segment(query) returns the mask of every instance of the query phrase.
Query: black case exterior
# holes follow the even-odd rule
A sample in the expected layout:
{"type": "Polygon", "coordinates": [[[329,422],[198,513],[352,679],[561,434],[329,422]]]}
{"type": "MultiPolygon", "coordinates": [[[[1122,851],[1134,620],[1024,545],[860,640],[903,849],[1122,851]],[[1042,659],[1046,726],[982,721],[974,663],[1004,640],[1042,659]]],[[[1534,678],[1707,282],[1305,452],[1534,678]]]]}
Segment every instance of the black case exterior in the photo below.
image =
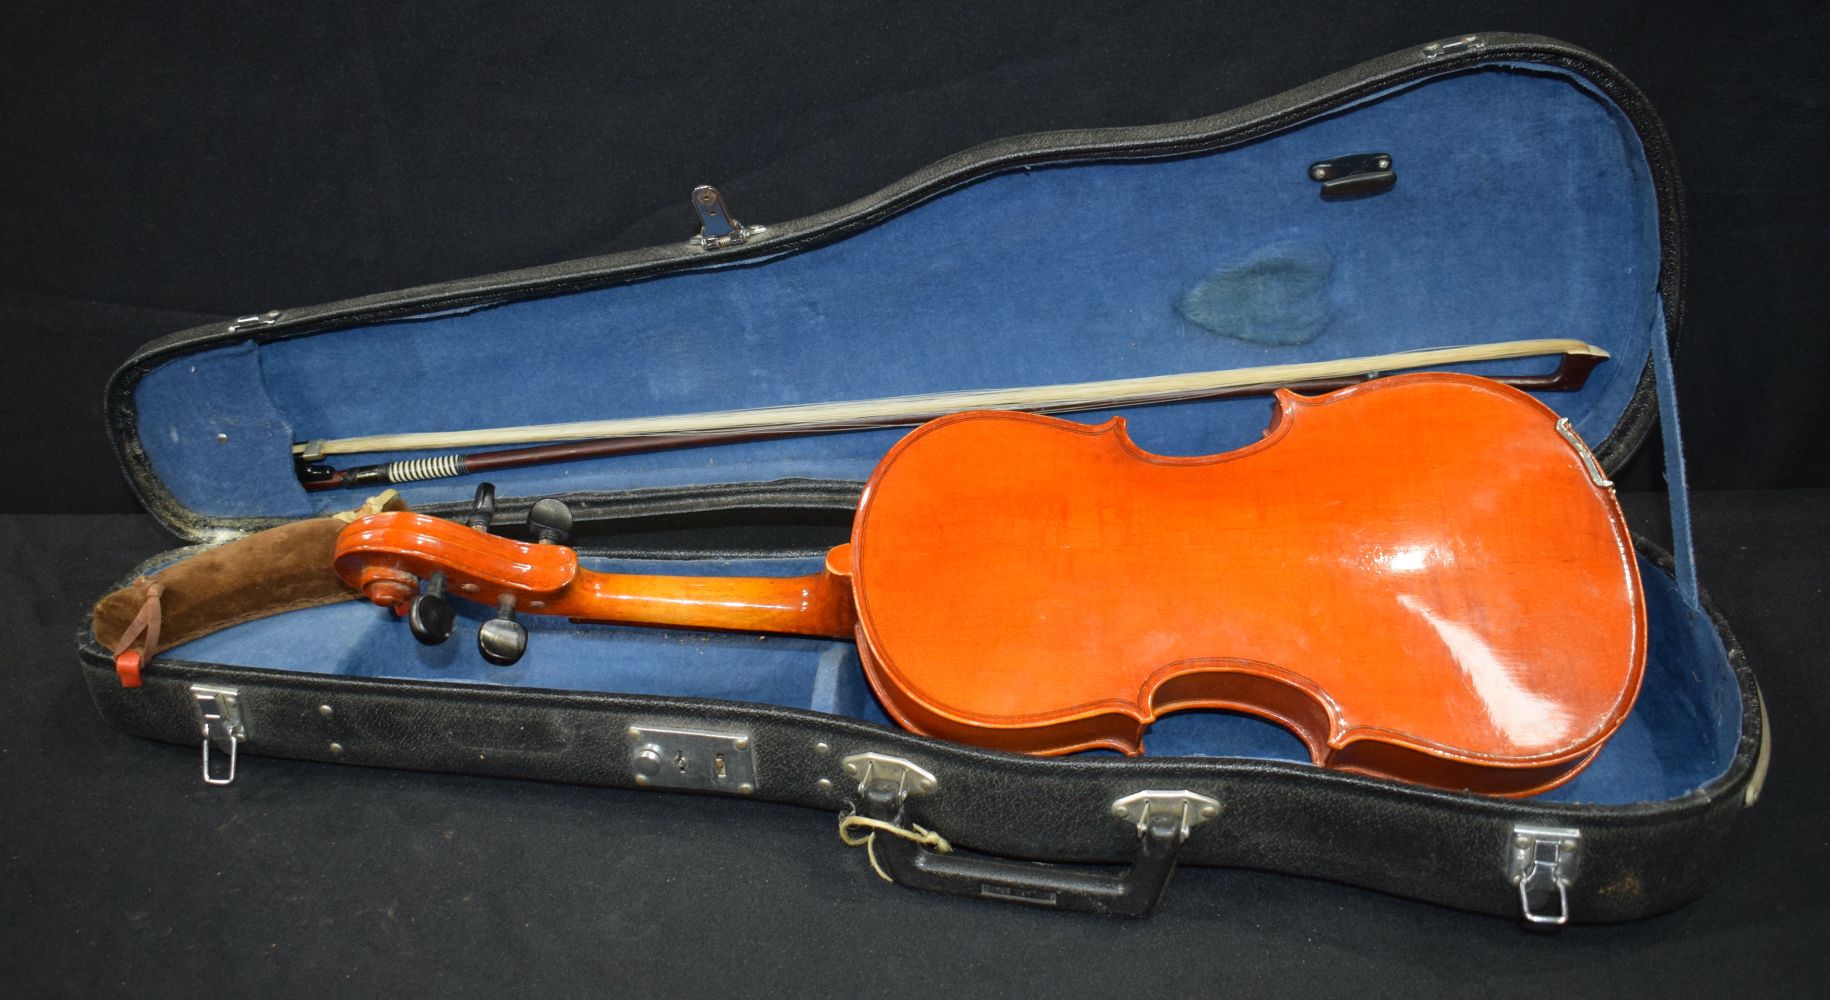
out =
{"type": "MultiPolygon", "coordinates": [[[[195,684],[235,688],[248,736],[239,749],[248,754],[630,788],[640,787],[632,730],[674,729],[742,734],[755,757],[754,797],[840,814],[864,806],[859,777],[842,766],[853,755],[875,753],[912,763],[935,778],[932,789],[908,793],[897,821],[943,832],[958,848],[1037,861],[1123,863],[1138,857],[1141,825],[1114,817],[1114,803],[1143,791],[1188,789],[1219,801],[1222,814],[1189,830],[1179,862],[1240,867],[1329,879],[1474,911],[1518,916],[1521,895],[1509,876],[1521,826],[1578,830],[1581,868],[1566,887],[1568,912],[1579,922],[1631,919],[1675,907],[1699,895],[1722,866],[1737,816],[1757,797],[1766,762],[1764,719],[1756,681],[1725,621],[1711,611],[1743,701],[1740,741],[1730,767],[1712,782],[1676,799],[1612,807],[1504,800],[1403,785],[1295,764],[1227,758],[1041,758],[980,750],[811,711],[695,699],[591,694],[278,672],[160,657],[146,669],[144,688],[122,689],[111,658],[84,625],[78,637],[81,666],[97,708],[129,734],[184,744],[200,740],[195,684]]],[[[186,509],[165,492],[136,439],[133,388],[143,373],[175,357],[234,339],[290,337],[442,309],[618,284],[722,260],[745,260],[835,240],[972,179],[1028,163],[1170,155],[1243,143],[1402,82],[1488,61],[1529,60],[1572,70],[1606,93],[1633,121],[1652,167],[1662,236],[1660,293],[1672,337],[1681,322],[1682,254],[1680,193],[1665,134],[1643,97],[1609,65],[1579,49],[1535,36],[1493,34],[1406,50],[1234,112],[1169,126],[1045,134],[996,142],[942,161],[873,196],[821,215],[771,227],[765,242],[707,251],[682,244],[285,311],[255,327],[202,327],[153,341],[126,362],[109,384],[106,405],[123,470],[146,505],[174,531],[191,540],[267,526],[274,520],[206,518],[186,509]]],[[[567,496],[583,528],[683,514],[713,524],[767,511],[821,524],[843,518],[857,500],[857,483],[808,481],[567,496]]],[[[1614,469],[1639,445],[1657,415],[1649,362],[1632,403],[1595,452],[1614,469]]],[[[989,880],[981,893],[1049,903],[1053,896],[995,891],[989,880]]],[[[1642,540],[1640,550],[1668,567],[1665,555],[1642,540]]],[[[850,859],[835,845],[835,879],[850,859]]]]}

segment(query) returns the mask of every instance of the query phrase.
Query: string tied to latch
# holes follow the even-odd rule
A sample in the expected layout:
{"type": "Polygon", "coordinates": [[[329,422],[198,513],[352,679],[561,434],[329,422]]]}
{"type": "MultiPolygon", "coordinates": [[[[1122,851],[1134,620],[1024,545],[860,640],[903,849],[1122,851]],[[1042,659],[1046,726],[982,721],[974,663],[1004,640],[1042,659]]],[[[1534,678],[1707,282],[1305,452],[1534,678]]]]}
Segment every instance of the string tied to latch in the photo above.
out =
{"type": "Polygon", "coordinates": [[[143,576],[135,579],[133,586],[141,594],[142,602],[138,613],[112,645],[111,650],[117,675],[124,688],[137,688],[142,686],[141,670],[147,660],[157,653],[163,613],[161,599],[164,586],[143,576]],[[131,648],[137,638],[142,640],[139,649],[131,648]]]}
{"type": "Polygon", "coordinates": [[[875,855],[874,842],[878,831],[890,834],[942,853],[950,853],[953,847],[941,834],[912,823],[907,827],[852,812],[840,816],[838,834],[847,847],[864,846],[872,868],[880,878],[891,883],[895,881],[882,867],[875,855]],[[856,832],[860,827],[868,831],[863,833],[856,832]]]}

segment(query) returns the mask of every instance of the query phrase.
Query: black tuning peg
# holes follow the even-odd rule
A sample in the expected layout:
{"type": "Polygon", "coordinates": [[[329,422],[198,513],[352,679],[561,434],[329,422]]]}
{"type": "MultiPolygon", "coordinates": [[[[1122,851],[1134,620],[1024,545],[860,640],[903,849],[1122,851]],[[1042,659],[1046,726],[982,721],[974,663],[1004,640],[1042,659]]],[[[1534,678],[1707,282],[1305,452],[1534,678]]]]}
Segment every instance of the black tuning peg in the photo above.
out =
{"type": "Polygon", "coordinates": [[[468,526],[477,530],[487,532],[492,524],[496,510],[494,485],[486,482],[478,485],[473,502],[471,514],[462,521],[468,526]]]}
{"type": "Polygon", "coordinates": [[[412,635],[425,645],[437,645],[447,640],[452,633],[456,618],[455,611],[445,595],[446,579],[443,571],[436,571],[424,581],[422,591],[409,601],[407,616],[412,635]]]}
{"type": "Polygon", "coordinates": [[[567,505],[555,498],[543,498],[532,505],[527,514],[527,523],[530,532],[539,544],[563,544],[569,540],[573,525],[573,517],[567,505]]]}
{"type": "Polygon", "coordinates": [[[509,666],[517,662],[526,651],[528,637],[526,629],[515,618],[516,598],[514,594],[502,594],[498,601],[496,617],[484,622],[478,631],[478,647],[481,654],[488,662],[501,666],[509,666]]]}

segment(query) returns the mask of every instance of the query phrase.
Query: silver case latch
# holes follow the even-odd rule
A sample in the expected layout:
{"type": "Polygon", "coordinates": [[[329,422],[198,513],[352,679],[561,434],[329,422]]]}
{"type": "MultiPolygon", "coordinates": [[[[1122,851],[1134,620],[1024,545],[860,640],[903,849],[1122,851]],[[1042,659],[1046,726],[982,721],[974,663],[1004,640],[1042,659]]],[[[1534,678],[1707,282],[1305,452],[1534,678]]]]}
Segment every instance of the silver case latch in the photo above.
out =
{"type": "Polygon", "coordinates": [[[1577,875],[1581,846],[1581,832],[1575,829],[1516,825],[1508,849],[1508,879],[1517,889],[1523,915],[1529,923],[1556,926],[1566,925],[1570,915],[1568,890],[1577,875]],[[1555,912],[1542,912],[1534,906],[1533,898],[1555,899],[1555,912]]]}
{"type": "Polygon", "coordinates": [[[198,715],[201,736],[202,780],[209,785],[228,785],[235,780],[239,744],[247,735],[240,709],[239,692],[234,688],[192,684],[190,689],[198,715]],[[211,762],[211,744],[228,755],[227,773],[220,777],[214,777],[211,762]]]}

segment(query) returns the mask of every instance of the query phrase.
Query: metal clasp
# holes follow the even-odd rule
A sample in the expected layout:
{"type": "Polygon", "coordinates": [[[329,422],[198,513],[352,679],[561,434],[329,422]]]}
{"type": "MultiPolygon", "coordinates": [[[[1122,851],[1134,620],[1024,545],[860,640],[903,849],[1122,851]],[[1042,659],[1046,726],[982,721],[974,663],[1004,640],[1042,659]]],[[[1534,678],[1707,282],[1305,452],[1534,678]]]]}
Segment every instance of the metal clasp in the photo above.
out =
{"type": "Polygon", "coordinates": [[[191,691],[200,721],[202,772],[203,782],[212,785],[228,785],[235,780],[238,744],[247,736],[240,711],[238,689],[193,684],[191,691]],[[211,750],[212,743],[228,755],[228,770],[223,777],[212,777],[211,750]]]}
{"type": "Polygon", "coordinates": [[[764,226],[744,226],[732,216],[721,193],[711,185],[701,185],[693,190],[691,202],[701,221],[701,231],[689,241],[707,251],[741,244],[768,231],[764,226]]]}
{"type": "Polygon", "coordinates": [[[1577,874],[1581,833],[1576,829],[1539,827],[1519,825],[1514,827],[1508,854],[1508,878],[1517,887],[1522,913],[1527,921],[1534,924],[1560,926],[1568,922],[1569,914],[1568,889],[1577,874]],[[1548,897],[1555,892],[1556,912],[1539,912],[1532,902],[1534,896],[1548,897]]]}

